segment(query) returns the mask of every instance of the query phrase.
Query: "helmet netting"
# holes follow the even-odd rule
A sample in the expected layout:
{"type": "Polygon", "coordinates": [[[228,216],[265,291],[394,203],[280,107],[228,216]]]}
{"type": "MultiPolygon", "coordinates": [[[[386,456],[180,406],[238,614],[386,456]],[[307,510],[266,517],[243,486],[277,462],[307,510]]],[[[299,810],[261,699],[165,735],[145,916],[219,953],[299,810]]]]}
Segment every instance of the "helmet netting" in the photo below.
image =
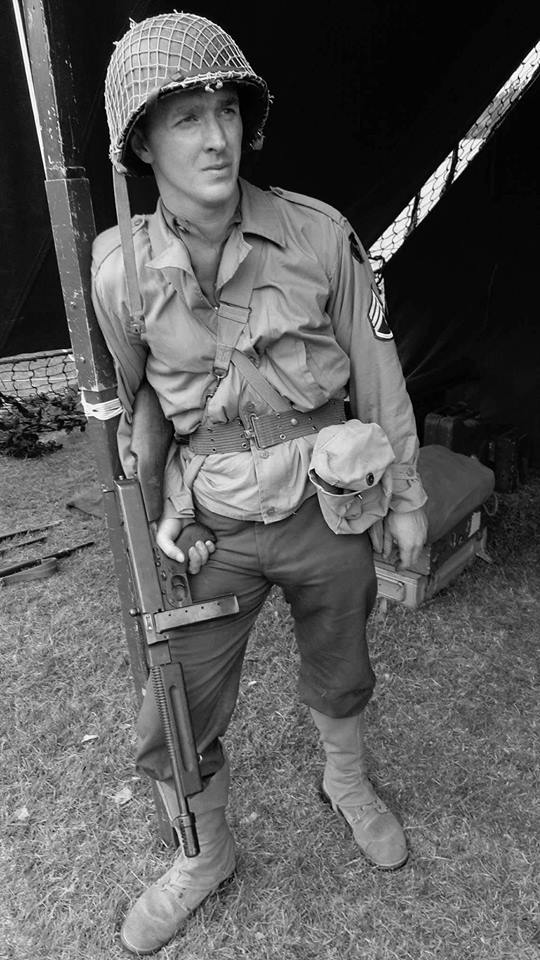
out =
{"type": "Polygon", "coordinates": [[[269,96],[266,84],[254,71],[233,39],[219,26],[200,16],[181,13],[172,13],[149,18],[139,23],[132,23],[131,28],[116,45],[107,72],[105,83],[105,104],[110,135],[110,158],[117,168],[134,166],[132,157],[126,156],[126,145],[136,120],[143,112],[148,101],[178,89],[219,85],[225,82],[235,82],[249,85],[257,97],[251,98],[252,114],[248,139],[252,141],[261,136],[269,106],[269,96]]]}

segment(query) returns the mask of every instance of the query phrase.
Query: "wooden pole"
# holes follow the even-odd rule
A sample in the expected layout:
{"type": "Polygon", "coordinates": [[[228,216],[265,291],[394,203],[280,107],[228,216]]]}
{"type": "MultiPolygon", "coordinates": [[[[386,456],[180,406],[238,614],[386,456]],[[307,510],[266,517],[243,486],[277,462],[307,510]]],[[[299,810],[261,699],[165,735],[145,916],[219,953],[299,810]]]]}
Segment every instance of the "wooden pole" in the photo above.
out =
{"type": "MultiPolygon", "coordinates": [[[[33,91],[40,125],[45,171],[45,186],[69,332],[81,393],[87,404],[102,405],[118,395],[113,364],[96,319],[91,300],[91,246],[96,233],[90,186],[80,162],[78,139],[78,112],[75,100],[71,59],[64,14],[64,0],[21,0],[28,45],[28,55],[33,82],[33,91]]],[[[88,431],[98,469],[110,545],[114,559],[124,626],[137,698],[140,705],[148,676],[145,646],[139,623],[133,612],[137,607],[136,592],[129,564],[122,519],[116,494],[116,483],[122,479],[116,439],[119,416],[108,419],[89,418],[88,431]]],[[[158,791],[154,785],[154,796],[162,836],[168,842],[173,842],[173,834],[158,791]]]]}

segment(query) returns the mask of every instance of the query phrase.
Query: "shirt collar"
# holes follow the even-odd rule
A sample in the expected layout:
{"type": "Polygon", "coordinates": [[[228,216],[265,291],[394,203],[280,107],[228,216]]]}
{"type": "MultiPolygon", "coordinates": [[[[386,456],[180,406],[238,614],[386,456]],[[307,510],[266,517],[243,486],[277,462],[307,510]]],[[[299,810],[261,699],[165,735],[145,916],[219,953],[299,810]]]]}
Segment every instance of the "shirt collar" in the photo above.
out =
{"type": "Polygon", "coordinates": [[[192,267],[188,252],[186,247],[169,225],[161,199],[159,199],[155,212],[148,219],[149,236],[152,258],[148,261],[147,266],[154,268],[174,267],[193,273],[192,267]]]}
{"type": "MultiPolygon", "coordinates": [[[[278,215],[271,195],[240,177],[241,195],[239,209],[241,216],[239,226],[243,235],[252,234],[263,237],[282,247],[286,246],[282,222],[278,215]]],[[[155,212],[150,219],[150,236],[153,255],[147,266],[160,268],[167,266],[177,267],[192,272],[192,268],[187,249],[181,239],[181,231],[184,224],[180,221],[178,233],[173,229],[170,212],[165,209],[160,198],[155,212]]],[[[239,222],[235,213],[234,222],[239,222]]]]}
{"type": "Polygon", "coordinates": [[[241,206],[242,216],[241,229],[244,234],[249,233],[264,237],[282,247],[286,246],[282,222],[278,215],[271,195],[240,177],[241,197],[241,206]]]}
{"type": "MultiPolygon", "coordinates": [[[[191,235],[198,235],[197,227],[188,220],[178,217],[165,207],[160,199],[161,211],[166,224],[173,234],[183,240],[189,245],[189,240],[191,235]]],[[[229,222],[225,231],[225,237],[228,237],[234,226],[241,223],[242,215],[240,198],[238,204],[229,222]]]]}
{"type": "MultiPolygon", "coordinates": [[[[239,177],[240,195],[240,200],[230,223],[230,227],[238,223],[242,232],[262,236],[281,246],[285,246],[282,223],[278,217],[275,207],[269,194],[239,177]]],[[[161,209],[165,221],[170,230],[177,236],[181,238],[184,233],[190,234],[190,222],[174,216],[160,201],[161,209]]]]}

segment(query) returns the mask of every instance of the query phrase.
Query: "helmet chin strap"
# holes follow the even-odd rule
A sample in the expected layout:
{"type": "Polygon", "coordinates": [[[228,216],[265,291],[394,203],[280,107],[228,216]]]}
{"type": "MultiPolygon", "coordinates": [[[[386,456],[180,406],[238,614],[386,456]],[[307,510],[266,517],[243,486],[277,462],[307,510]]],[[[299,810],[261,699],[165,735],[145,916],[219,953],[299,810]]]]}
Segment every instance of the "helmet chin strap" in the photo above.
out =
{"type": "Polygon", "coordinates": [[[130,328],[134,334],[140,335],[144,330],[144,321],[143,304],[138,279],[132,228],[129,194],[126,175],[120,171],[113,164],[113,183],[115,204],[121,242],[127,286],[127,292],[130,315],[130,328]]]}

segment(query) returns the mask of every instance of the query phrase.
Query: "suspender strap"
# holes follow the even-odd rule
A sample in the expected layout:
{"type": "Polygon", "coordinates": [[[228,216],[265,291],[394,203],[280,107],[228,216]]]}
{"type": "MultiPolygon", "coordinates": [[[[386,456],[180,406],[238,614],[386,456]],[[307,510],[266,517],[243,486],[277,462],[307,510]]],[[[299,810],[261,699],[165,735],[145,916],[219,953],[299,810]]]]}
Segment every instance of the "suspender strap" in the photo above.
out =
{"type": "Polygon", "coordinates": [[[259,266],[262,250],[262,242],[257,238],[253,238],[251,250],[226,286],[227,300],[221,299],[218,311],[217,342],[214,364],[214,373],[219,380],[227,374],[231,362],[258,394],[275,411],[291,410],[291,404],[282,397],[270,384],[248,357],[235,347],[249,318],[251,300],[259,266]]]}
{"type": "Polygon", "coordinates": [[[251,300],[262,251],[262,244],[257,238],[253,238],[252,248],[238,268],[235,274],[226,285],[226,299],[220,300],[217,316],[217,338],[216,353],[214,363],[214,374],[220,380],[227,374],[231,360],[232,353],[249,318],[251,300]]]}
{"type": "Polygon", "coordinates": [[[143,304],[139,286],[134,248],[128,189],[125,175],[119,173],[113,166],[113,182],[115,202],[118,224],[120,233],[127,286],[128,301],[130,313],[130,327],[133,332],[140,335],[144,330],[143,304]]]}
{"type": "Polygon", "coordinates": [[[217,379],[221,380],[226,376],[231,360],[231,355],[249,318],[250,308],[245,308],[234,304],[221,301],[219,307],[217,315],[217,342],[213,368],[213,372],[217,379]]]}
{"type": "Polygon", "coordinates": [[[247,356],[237,349],[233,349],[231,361],[256,392],[274,411],[279,412],[287,411],[292,409],[292,405],[276,391],[247,356]]]}
{"type": "MultiPolygon", "coordinates": [[[[249,318],[251,300],[262,251],[262,242],[255,236],[252,240],[252,248],[226,286],[227,299],[220,300],[217,316],[217,340],[214,373],[219,380],[227,374],[231,362],[257,393],[274,411],[281,412],[292,409],[292,405],[276,391],[247,356],[237,349],[236,345],[249,318]]],[[[144,330],[143,303],[139,287],[131,222],[128,187],[125,176],[113,168],[113,179],[115,202],[123,254],[132,332],[140,335],[144,330]]],[[[150,238],[152,243],[152,221],[150,221],[150,238]]]]}

